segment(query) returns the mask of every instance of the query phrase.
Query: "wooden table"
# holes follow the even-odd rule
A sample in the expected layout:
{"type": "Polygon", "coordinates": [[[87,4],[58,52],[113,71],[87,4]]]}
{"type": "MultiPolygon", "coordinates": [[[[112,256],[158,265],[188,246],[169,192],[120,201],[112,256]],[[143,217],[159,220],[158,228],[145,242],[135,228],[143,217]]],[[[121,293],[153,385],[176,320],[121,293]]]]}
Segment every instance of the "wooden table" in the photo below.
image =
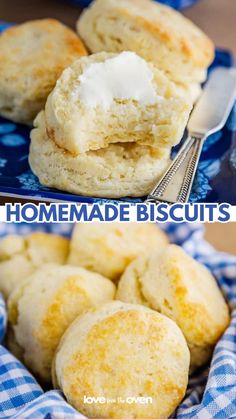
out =
{"type": "MultiPolygon", "coordinates": [[[[184,14],[198,24],[214,41],[216,45],[233,50],[236,55],[236,32],[235,28],[236,6],[236,0],[201,0],[197,5],[186,10],[184,14]]],[[[22,22],[29,19],[52,17],[59,19],[74,28],[79,13],[79,9],[66,1],[60,0],[0,0],[0,20],[12,22],[22,22]]],[[[206,225],[206,238],[219,249],[236,254],[236,223],[224,224],[217,223],[206,225]]]]}

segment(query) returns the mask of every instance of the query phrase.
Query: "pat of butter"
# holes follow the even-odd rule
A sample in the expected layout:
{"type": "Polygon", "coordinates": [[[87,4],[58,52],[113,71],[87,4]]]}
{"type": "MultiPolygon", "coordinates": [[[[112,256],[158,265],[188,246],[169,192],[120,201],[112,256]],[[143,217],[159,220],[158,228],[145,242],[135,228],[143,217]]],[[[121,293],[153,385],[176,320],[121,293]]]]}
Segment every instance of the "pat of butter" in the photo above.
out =
{"type": "Polygon", "coordinates": [[[118,55],[103,62],[90,64],[85,68],[84,72],[79,78],[80,85],[74,94],[87,105],[94,108],[98,105],[106,109],[110,107],[115,100],[133,100],[137,101],[142,105],[151,105],[157,102],[160,98],[156,93],[153,83],[153,74],[146,61],[133,52],[123,52],[118,55]]]}

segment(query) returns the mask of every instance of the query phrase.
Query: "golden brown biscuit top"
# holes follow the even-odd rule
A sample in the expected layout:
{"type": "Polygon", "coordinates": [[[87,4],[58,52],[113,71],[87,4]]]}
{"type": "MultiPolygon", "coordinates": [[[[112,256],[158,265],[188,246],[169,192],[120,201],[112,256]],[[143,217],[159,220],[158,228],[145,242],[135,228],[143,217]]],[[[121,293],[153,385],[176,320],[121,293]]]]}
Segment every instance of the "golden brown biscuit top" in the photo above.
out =
{"type": "Polygon", "coordinates": [[[176,49],[176,52],[180,52],[187,59],[191,59],[197,66],[206,67],[211,63],[214,57],[214,46],[211,40],[193,23],[178,12],[169,7],[150,0],[121,0],[118,2],[115,0],[100,0],[100,1],[104,8],[108,10],[111,8],[115,10],[125,18],[126,17],[130,18],[140,27],[150,32],[155,37],[159,38],[164,42],[172,49],[176,49]]]}
{"type": "Polygon", "coordinates": [[[81,41],[75,33],[70,29],[56,20],[52,19],[44,19],[40,20],[29,21],[20,25],[14,26],[4,31],[0,38],[0,76],[2,80],[6,79],[14,84],[16,83],[19,90],[24,90],[36,84],[37,80],[41,80],[45,78],[47,81],[45,88],[53,86],[63,70],[73,61],[83,55],[87,55],[86,49],[81,41]]]}
{"type": "Polygon", "coordinates": [[[91,311],[73,323],[64,336],[54,363],[59,386],[63,383],[63,389],[65,394],[74,406],[90,417],[118,418],[123,417],[140,417],[156,418],[168,417],[185,394],[186,380],[188,373],[189,354],[186,343],[180,331],[175,324],[167,318],[151,310],[135,305],[124,305],[119,302],[110,303],[96,311],[91,311]],[[146,407],[144,417],[140,414],[143,407],[119,403],[97,406],[95,411],[83,403],[83,394],[102,395],[112,399],[118,396],[133,395],[147,395],[152,398],[152,404],[146,407]],[[79,332],[82,339],[76,339],[79,332]],[[68,355],[68,345],[70,347],[68,355]]]}

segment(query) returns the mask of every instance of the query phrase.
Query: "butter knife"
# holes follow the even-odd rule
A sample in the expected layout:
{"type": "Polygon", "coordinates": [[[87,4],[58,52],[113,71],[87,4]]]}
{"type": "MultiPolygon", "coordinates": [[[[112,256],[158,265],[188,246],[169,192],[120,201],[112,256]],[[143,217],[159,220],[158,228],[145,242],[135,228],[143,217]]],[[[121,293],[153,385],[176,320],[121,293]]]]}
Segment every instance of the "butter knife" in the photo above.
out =
{"type": "Polygon", "coordinates": [[[212,72],[204,88],[202,95],[193,110],[187,126],[188,136],[175,158],[161,179],[148,196],[145,202],[149,202],[156,203],[165,202],[170,204],[178,202],[183,203],[188,202],[197,167],[204,142],[208,136],[220,130],[225,124],[236,99],[236,68],[229,68],[219,67],[212,72]]]}

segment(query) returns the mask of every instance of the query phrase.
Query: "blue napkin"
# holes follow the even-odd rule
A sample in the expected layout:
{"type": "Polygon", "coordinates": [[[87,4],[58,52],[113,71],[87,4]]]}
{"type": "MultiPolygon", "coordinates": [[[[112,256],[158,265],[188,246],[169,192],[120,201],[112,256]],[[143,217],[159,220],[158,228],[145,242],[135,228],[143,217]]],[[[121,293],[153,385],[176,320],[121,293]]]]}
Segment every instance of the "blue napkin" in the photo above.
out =
{"type": "MultiPolygon", "coordinates": [[[[171,241],[180,245],[191,255],[209,268],[214,275],[232,310],[232,319],[230,325],[216,346],[211,363],[207,368],[198,371],[190,380],[186,396],[171,419],[211,419],[236,418],[236,400],[235,396],[236,380],[236,291],[236,257],[217,252],[204,240],[204,227],[194,224],[184,224],[166,224],[162,226],[168,235],[171,241]]],[[[53,390],[44,392],[37,382],[21,363],[12,356],[4,346],[0,346],[0,418],[39,419],[57,418],[64,419],[80,419],[85,418],[66,402],[61,392],[53,390]]],[[[32,225],[26,224],[10,224],[0,223],[0,238],[10,233],[27,234],[34,230],[40,230],[70,236],[72,228],[69,224],[32,225]]],[[[2,339],[5,333],[6,323],[6,312],[3,300],[0,301],[0,335],[2,339]]]]}

